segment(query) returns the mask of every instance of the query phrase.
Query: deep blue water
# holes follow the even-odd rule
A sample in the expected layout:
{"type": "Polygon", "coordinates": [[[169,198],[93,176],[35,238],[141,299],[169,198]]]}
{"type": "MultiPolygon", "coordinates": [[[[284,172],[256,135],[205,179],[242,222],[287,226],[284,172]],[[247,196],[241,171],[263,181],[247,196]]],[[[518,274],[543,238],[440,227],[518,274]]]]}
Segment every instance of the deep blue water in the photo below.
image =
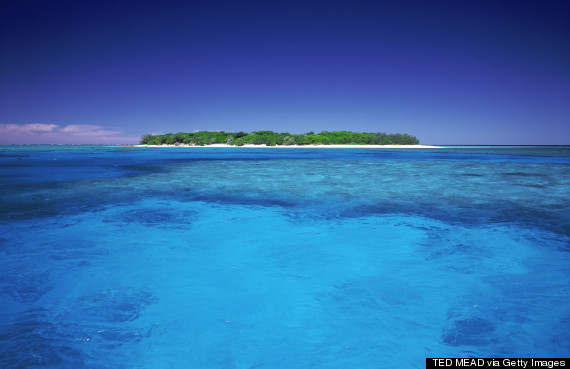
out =
{"type": "Polygon", "coordinates": [[[424,368],[426,357],[567,357],[570,352],[570,147],[455,147],[444,149],[377,150],[202,148],[138,148],[103,146],[0,146],[0,368],[383,368],[424,368]]]}

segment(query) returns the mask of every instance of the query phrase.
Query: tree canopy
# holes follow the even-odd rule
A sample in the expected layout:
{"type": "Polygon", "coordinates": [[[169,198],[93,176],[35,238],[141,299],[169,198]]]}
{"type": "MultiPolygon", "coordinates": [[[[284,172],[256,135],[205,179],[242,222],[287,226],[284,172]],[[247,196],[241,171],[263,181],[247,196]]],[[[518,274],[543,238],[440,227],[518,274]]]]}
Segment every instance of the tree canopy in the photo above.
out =
{"type": "Polygon", "coordinates": [[[420,143],[416,137],[405,134],[387,134],[382,132],[376,133],[363,133],[347,131],[323,131],[316,134],[312,131],[304,134],[277,133],[272,131],[236,132],[214,131],[198,131],[200,132],[157,135],[146,134],[141,137],[140,144],[155,145],[169,144],[173,145],[180,144],[200,146],[215,144],[226,144],[238,146],[248,144],[272,146],[303,145],[336,145],[340,144],[363,145],[416,145],[420,143]]]}

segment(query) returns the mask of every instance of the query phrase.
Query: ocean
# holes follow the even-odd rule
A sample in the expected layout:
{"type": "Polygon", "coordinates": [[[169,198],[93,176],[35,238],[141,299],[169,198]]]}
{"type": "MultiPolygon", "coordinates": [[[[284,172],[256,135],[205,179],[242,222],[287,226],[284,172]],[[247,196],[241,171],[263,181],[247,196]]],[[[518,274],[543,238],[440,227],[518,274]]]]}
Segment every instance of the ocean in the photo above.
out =
{"type": "Polygon", "coordinates": [[[425,357],[568,357],[570,350],[570,146],[524,146],[456,147],[424,149],[151,148],[116,146],[36,146],[0,146],[0,368],[239,368],[425,368],[425,357]]]}

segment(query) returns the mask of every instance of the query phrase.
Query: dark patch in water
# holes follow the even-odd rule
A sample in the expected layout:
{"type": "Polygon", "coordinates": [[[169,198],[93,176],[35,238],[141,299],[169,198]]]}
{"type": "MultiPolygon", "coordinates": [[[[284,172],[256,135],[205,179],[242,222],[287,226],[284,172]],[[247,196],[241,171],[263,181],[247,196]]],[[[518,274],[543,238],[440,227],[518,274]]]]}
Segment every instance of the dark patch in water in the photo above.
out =
{"type": "Polygon", "coordinates": [[[281,199],[278,199],[265,196],[248,196],[243,194],[232,196],[233,195],[213,194],[197,194],[191,198],[192,200],[216,203],[227,204],[248,205],[267,206],[271,207],[275,206],[287,208],[298,206],[299,204],[294,202],[281,199]]]}
{"type": "Polygon", "coordinates": [[[0,366],[4,368],[24,368],[41,367],[74,368],[83,367],[85,359],[79,350],[72,347],[71,337],[62,337],[56,325],[48,322],[51,316],[48,310],[33,309],[19,315],[18,319],[9,324],[0,326],[0,343],[3,348],[0,354],[0,366]]]}
{"type": "Polygon", "coordinates": [[[524,206],[512,201],[506,201],[496,202],[491,206],[485,203],[476,205],[468,202],[463,202],[459,199],[454,199],[452,203],[416,203],[409,201],[403,201],[385,199],[374,204],[351,204],[350,200],[345,200],[339,207],[327,206],[323,208],[329,218],[355,218],[373,215],[395,214],[400,213],[414,215],[441,220],[447,223],[468,226],[481,226],[501,224],[521,224],[526,227],[539,228],[565,236],[570,236],[570,222],[568,218],[568,213],[563,211],[568,205],[534,208],[524,206]]]}
{"type": "Polygon", "coordinates": [[[117,216],[103,221],[107,223],[119,221],[129,223],[138,223],[147,226],[152,226],[167,227],[189,225],[197,217],[197,212],[188,210],[180,211],[176,209],[150,209],[144,208],[142,209],[138,209],[126,211],[117,216]]]}
{"type": "Polygon", "coordinates": [[[8,295],[12,297],[17,301],[21,303],[31,304],[37,301],[51,289],[50,285],[48,283],[49,275],[46,271],[41,273],[36,273],[18,274],[14,273],[10,274],[7,273],[0,276],[0,282],[2,286],[0,290],[0,295],[8,295]]]}
{"type": "MultiPolygon", "coordinates": [[[[566,329],[566,331],[556,334],[552,338],[552,343],[554,347],[561,347],[566,349],[566,352],[570,352],[570,331],[566,329]]],[[[560,327],[570,327],[570,315],[563,317],[560,321],[560,327]]]]}
{"type": "MultiPolygon", "coordinates": [[[[139,316],[141,311],[147,306],[156,301],[156,299],[149,291],[140,291],[130,288],[124,288],[122,289],[111,289],[102,291],[97,294],[82,297],[76,300],[71,306],[75,306],[78,308],[73,313],[79,321],[84,321],[101,322],[114,324],[135,321],[139,316]]],[[[131,338],[136,339],[136,337],[131,338]]]]}
{"type": "Polygon", "coordinates": [[[72,182],[68,184],[59,183],[22,185],[20,191],[15,188],[10,188],[0,199],[0,220],[18,220],[51,217],[63,214],[76,214],[88,211],[95,211],[109,204],[127,204],[139,199],[144,195],[151,196],[155,194],[151,191],[144,192],[125,188],[120,188],[109,191],[104,188],[99,188],[95,185],[85,186],[78,182],[72,182]]]}
{"type": "Polygon", "coordinates": [[[546,186],[537,184],[524,184],[522,185],[526,187],[537,188],[546,188],[546,186]]]}
{"type": "Polygon", "coordinates": [[[14,158],[14,157],[18,158],[31,157],[31,155],[21,154],[20,155],[16,154],[10,154],[0,153],[0,158],[14,158]]]}
{"type": "Polygon", "coordinates": [[[10,319],[10,323],[0,326],[0,346],[4,348],[0,353],[0,366],[4,368],[25,368],[43,366],[62,368],[84,368],[87,361],[109,363],[109,358],[89,357],[89,350],[100,354],[106,350],[115,351],[124,343],[137,343],[150,336],[153,327],[133,328],[130,324],[137,319],[144,308],[157,300],[154,296],[146,291],[125,288],[104,290],[99,293],[85,296],[75,300],[70,306],[74,307],[72,311],[58,311],[43,309],[31,309],[17,315],[1,317],[10,319]]]}
{"type": "Polygon", "coordinates": [[[445,344],[452,346],[476,346],[487,345],[494,342],[493,334],[496,328],[494,324],[486,320],[479,318],[469,318],[467,319],[455,321],[452,328],[444,332],[442,339],[445,344]]]}
{"type": "Polygon", "coordinates": [[[542,173],[538,173],[518,172],[504,172],[506,173],[502,173],[502,175],[507,176],[511,176],[530,177],[547,177],[547,174],[542,173]]]}

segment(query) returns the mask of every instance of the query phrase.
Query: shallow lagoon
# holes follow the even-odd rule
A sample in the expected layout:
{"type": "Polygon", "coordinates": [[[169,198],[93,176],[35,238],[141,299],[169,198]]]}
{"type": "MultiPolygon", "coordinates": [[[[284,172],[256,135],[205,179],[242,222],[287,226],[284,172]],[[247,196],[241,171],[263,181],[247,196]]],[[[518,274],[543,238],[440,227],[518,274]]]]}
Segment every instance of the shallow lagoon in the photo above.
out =
{"type": "Polygon", "coordinates": [[[454,147],[443,149],[364,149],[360,150],[252,148],[140,148],[93,146],[0,146],[1,189],[0,212],[0,365],[10,368],[50,367],[55,368],[332,368],[425,367],[425,357],[561,357],[570,353],[570,147],[454,147]]]}

